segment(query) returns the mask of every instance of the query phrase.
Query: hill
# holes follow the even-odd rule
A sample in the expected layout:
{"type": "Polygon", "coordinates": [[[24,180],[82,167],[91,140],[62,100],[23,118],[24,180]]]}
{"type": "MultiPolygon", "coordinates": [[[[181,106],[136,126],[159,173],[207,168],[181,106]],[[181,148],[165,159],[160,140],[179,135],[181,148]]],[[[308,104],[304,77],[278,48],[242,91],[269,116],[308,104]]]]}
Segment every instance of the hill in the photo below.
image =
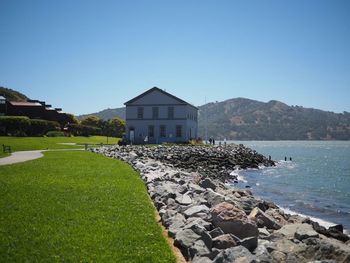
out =
{"type": "Polygon", "coordinates": [[[306,108],[299,106],[289,106],[276,100],[272,100],[266,103],[258,101],[242,98],[236,98],[221,102],[213,103],[209,103],[199,107],[199,135],[204,138],[205,132],[205,116],[207,113],[207,125],[208,137],[211,136],[217,139],[240,140],[350,140],[350,113],[346,112],[339,114],[310,108],[306,108]]]}
{"type": "Polygon", "coordinates": [[[2,87],[0,87],[0,95],[5,97],[7,99],[11,101],[15,101],[20,102],[27,101],[29,98],[23,94],[19,92],[8,88],[2,87]]]}
{"type": "Polygon", "coordinates": [[[91,115],[93,115],[105,120],[111,119],[116,116],[121,118],[125,120],[125,107],[123,107],[119,108],[109,109],[109,108],[96,113],[86,114],[77,116],[77,117],[79,120],[84,117],[91,115]]]}
{"type": "MultiPolygon", "coordinates": [[[[233,98],[225,101],[205,104],[199,107],[199,136],[205,138],[205,115],[207,112],[207,123],[208,137],[213,137],[218,140],[226,138],[228,140],[350,140],[350,113],[346,112],[342,113],[336,113],[298,106],[289,106],[280,101],[272,100],[267,103],[243,98],[233,98]]],[[[78,116],[78,118],[89,115],[95,115],[103,119],[110,119],[117,115],[125,120],[125,108],[108,109],[95,113],[78,116]]]]}

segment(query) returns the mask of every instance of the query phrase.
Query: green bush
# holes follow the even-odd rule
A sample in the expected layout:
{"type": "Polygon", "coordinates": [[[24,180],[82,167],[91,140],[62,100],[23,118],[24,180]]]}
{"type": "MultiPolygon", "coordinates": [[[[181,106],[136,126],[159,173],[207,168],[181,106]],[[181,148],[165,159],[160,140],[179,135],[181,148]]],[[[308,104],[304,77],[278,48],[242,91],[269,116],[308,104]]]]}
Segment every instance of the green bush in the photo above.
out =
{"type": "Polygon", "coordinates": [[[11,136],[41,136],[45,134],[49,131],[57,130],[56,131],[60,130],[60,126],[58,122],[53,121],[49,121],[37,119],[30,119],[24,116],[0,116],[0,135],[11,136]]]}
{"type": "Polygon", "coordinates": [[[31,119],[30,122],[31,123],[30,128],[30,134],[31,136],[35,136],[39,135],[40,136],[44,135],[49,131],[60,131],[61,129],[59,123],[54,121],[50,121],[38,119],[31,119]]]}
{"type": "Polygon", "coordinates": [[[96,135],[100,135],[101,133],[101,129],[99,128],[85,125],[77,124],[68,124],[66,127],[71,134],[75,136],[85,136],[96,135]]]}
{"type": "Polygon", "coordinates": [[[64,132],[60,131],[48,131],[46,134],[47,137],[63,137],[65,136],[64,132]]]}
{"type": "Polygon", "coordinates": [[[0,116],[0,134],[3,135],[8,136],[6,135],[11,135],[15,136],[20,134],[24,136],[26,136],[26,132],[29,130],[30,126],[30,120],[28,117],[22,116],[0,116]]]}

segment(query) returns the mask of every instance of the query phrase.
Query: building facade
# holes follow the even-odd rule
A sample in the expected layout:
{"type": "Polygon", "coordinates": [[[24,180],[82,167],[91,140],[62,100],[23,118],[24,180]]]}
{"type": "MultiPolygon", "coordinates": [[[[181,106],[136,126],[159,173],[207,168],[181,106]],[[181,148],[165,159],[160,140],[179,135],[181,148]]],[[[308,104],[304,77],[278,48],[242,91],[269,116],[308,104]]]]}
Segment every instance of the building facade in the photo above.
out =
{"type": "Polygon", "coordinates": [[[0,116],[26,116],[31,119],[41,119],[59,122],[62,126],[63,125],[70,121],[70,116],[65,113],[63,113],[61,108],[51,108],[51,105],[47,104],[43,101],[33,100],[24,101],[20,102],[7,100],[4,96],[0,96],[0,116]]]}
{"type": "Polygon", "coordinates": [[[170,142],[174,143],[187,142],[191,139],[197,138],[197,130],[198,126],[197,122],[198,118],[198,108],[156,87],[155,87],[124,103],[126,107],[126,137],[131,141],[129,142],[137,144],[148,143],[158,143],[170,142]]]}

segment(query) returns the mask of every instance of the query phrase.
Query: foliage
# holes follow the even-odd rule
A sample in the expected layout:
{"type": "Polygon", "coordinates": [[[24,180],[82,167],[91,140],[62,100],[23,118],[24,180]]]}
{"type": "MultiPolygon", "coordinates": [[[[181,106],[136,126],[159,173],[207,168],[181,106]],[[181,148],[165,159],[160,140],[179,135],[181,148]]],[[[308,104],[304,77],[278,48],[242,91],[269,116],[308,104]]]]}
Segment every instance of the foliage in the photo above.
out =
{"type": "Polygon", "coordinates": [[[149,198],[144,184],[136,172],[128,164],[84,151],[62,151],[60,152],[46,152],[44,157],[33,161],[1,167],[0,182],[0,262],[18,262],[25,261],[29,262],[48,261],[75,262],[175,262],[175,258],[164,237],[161,229],[155,219],[155,209],[149,198]]]}
{"type": "Polygon", "coordinates": [[[26,134],[32,136],[37,136],[37,135],[41,136],[45,134],[49,131],[58,131],[61,129],[59,123],[54,121],[50,121],[38,119],[30,119],[30,132],[26,134]]]}
{"type": "Polygon", "coordinates": [[[331,112],[294,106],[290,106],[278,101],[271,101],[267,103],[241,98],[237,98],[217,103],[209,103],[200,107],[199,116],[199,136],[204,136],[205,126],[205,117],[207,113],[207,123],[208,137],[213,137],[217,140],[229,139],[234,140],[323,140],[327,139],[350,140],[350,117],[348,113],[338,114],[331,112]]]}
{"type": "Polygon", "coordinates": [[[79,122],[76,116],[70,113],[66,113],[66,123],[74,124],[78,124],[79,122]]]}
{"type": "Polygon", "coordinates": [[[124,120],[125,120],[125,107],[121,107],[121,108],[108,109],[102,110],[102,111],[86,115],[82,115],[78,116],[79,121],[80,120],[85,117],[91,115],[97,116],[98,117],[106,121],[107,120],[115,118],[113,117],[118,117],[124,120]]]}
{"type": "MultiPolygon", "coordinates": [[[[13,151],[33,150],[56,149],[63,149],[82,148],[84,144],[90,144],[100,145],[101,143],[105,144],[107,142],[107,138],[104,136],[77,137],[14,137],[0,136],[0,145],[4,144],[6,145],[10,145],[13,151]],[[68,145],[72,143],[73,145],[68,145]],[[74,144],[79,144],[75,146],[74,144]]],[[[111,144],[116,144],[119,140],[119,138],[108,138],[108,142],[111,144]]]]}
{"type": "Polygon", "coordinates": [[[29,99],[25,95],[19,92],[8,88],[2,87],[0,87],[0,95],[4,96],[7,100],[21,102],[26,101],[29,99]]]}
{"type": "Polygon", "coordinates": [[[122,136],[125,132],[125,125],[126,127],[125,121],[118,117],[114,117],[114,118],[108,121],[105,121],[106,129],[107,130],[103,130],[103,135],[117,137],[122,137],[122,136]]]}
{"type": "Polygon", "coordinates": [[[0,116],[0,135],[25,136],[40,136],[45,134],[51,130],[60,130],[60,126],[58,122],[35,119],[30,119],[24,116],[0,116]]]}
{"type": "Polygon", "coordinates": [[[46,133],[46,136],[49,137],[61,137],[65,136],[64,132],[60,131],[50,131],[46,133]]]}
{"type": "Polygon", "coordinates": [[[75,136],[85,136],[96,135],[100,135],[101,133],[101,129],[96,127],[79,124],[68,124],[66,126],[71,134],[75,136]]]}
{"type": "Polygon", "coordinates": [[[101,128],[102,121],[99,117],[92,115],[88,115],[90,116],[87,116],[81,119],[80,124],[85,126],[89,126],[99,128],[101,128]]]}

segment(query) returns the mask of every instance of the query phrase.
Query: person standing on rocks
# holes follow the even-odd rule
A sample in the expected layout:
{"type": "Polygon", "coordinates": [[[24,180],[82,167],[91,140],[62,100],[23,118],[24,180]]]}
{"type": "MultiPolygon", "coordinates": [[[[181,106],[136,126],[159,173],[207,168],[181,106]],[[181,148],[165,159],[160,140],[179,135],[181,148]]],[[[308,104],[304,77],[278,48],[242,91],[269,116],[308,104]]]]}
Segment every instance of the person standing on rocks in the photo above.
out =
{"type": "Polygon", "coordinates": [[[212,138],[210,136],[209,141],[210,146],[212,143],[212,138]]]}

